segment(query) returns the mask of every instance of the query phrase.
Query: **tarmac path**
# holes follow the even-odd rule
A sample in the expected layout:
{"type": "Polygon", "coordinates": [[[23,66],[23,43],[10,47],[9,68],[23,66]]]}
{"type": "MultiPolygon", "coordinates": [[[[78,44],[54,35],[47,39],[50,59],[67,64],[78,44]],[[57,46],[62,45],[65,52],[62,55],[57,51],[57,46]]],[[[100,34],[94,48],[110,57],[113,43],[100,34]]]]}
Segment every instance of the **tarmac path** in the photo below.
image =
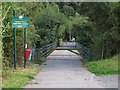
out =
{"type": "Polygon", "coordinates": [[[103,85],[104,87],[103,83],[95,79],[96,77],[96,76],[87,70],[83,65],[81,61],[82,57],[81,56],[76,54],[78,52],[75,50],[70,51],[66,50],[55,50],[46,58],[48,59],[42,66],[42,71],[39,72],[37,76],[36,76],[34,80],[33,80],[26,86],[23,88],[104,88],[103,85]]]}

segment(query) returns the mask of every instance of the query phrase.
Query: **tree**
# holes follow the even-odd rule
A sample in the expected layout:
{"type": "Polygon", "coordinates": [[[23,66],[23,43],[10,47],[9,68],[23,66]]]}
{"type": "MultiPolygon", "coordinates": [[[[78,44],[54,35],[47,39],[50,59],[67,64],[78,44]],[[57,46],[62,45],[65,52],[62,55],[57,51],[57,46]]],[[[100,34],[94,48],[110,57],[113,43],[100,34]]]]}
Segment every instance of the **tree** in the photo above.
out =
{"type": "Polygon", "coordinates": [[[70,17],[68,16],[75,16],[75,12],[76,13],[72,7],[66,5],[64,6],[63,7],[62,11],[66,16],[70,17]]]}
{"type": "MultiPolygon", "coordinates": [[[[33,13],[30,12],[35,12],[35,13],[40,10],[41,10],[42,6],[42,2],[41,4],[35,3],[19,3],[7,2],[9,3],[3,2],[2,5],[2,30],[3,40],[2,38],[3,46],[2,48],[4,52],[3,62],[6,61],[9,63],[10,67],[14,66],[12,65],[13,63],[13,30],[11,21],[13,14],[13,10],[16,9],[16,16],[20,15],[24,15],[28,16],[28,13],[31,20],[31,28],[27,30],[27,39],[28,47],[32,48],[33,47],[33,43],[35,42],[38,37],[37,33],[33,24],[32,23],[32,18],[34,17],[33,13]],[[33,7],[37,8],[33,11],[33,7]],[[35,6],[32,6],[33,5],[35,6]]],[[[23,53],[24,55],[23,50],[24,52],[23,47],[23,29],[17,29],[16,31],[17,35],[17,39],[16,37],[17,43],[17,62],[18,66],[21,66],[23,63],[23,57],[24,57],[23,53]]]]}
{"type": "Polygon", "coordinates": [[[60,32],[60,28],[62,28],[64,30],[63,28],[65,27],[63,26],[66,22],[67,20],[66,16],[62,13],[59,12],[59,8],[58,5],[54,4],[56,3],[50,3],[52,4],[48,4],[46,8],[40,12],[39,11],[38,15],[36,15],[34,22],[35,25],[38,32],[42,39],[41,38],[41,43],[46,41],[44,40],[47,39],[48,41],[47,42],[47,43],[51,43],[49,41],[54,41],[59,39],[61,35],[60,32]],[[48,39],[52,39],[50,40],[49,40],[48,39]]]}
{"type": "MultiPolygon", "coordinates": [[[[87,16],[91,19],[88,19],[93,23],[92,25],[93,29],[93,33],[92,34],[95,41],[95,42],[92,47],[93,48],[94,56],[99,56],[96,58],[101,58],[101,59],[109,57],[112,55],[114,55],[119,51],[116,48],[118,45],[119,40],[116,39],[111,36],[113,35],[120,36],[116,34],[118,33],[117,25],[118,23],[117,19],[118,20],[115,15],[114,11],[116,7],[119,7],[119,4],[117,3],[82,3],[77,7],[79,7],[77,11],[78,11],[78,13],[82,15],[87,16]],[[118,43],[115,43],[116,41],[118,43]],[[115,44],[113,45],[114,42],[115,44]],[[115,39],[115,42],[114,41],[115,39]]],[[[116,9],[117,13],[119,13],[118,10],[117,11],[116,9]]]]}

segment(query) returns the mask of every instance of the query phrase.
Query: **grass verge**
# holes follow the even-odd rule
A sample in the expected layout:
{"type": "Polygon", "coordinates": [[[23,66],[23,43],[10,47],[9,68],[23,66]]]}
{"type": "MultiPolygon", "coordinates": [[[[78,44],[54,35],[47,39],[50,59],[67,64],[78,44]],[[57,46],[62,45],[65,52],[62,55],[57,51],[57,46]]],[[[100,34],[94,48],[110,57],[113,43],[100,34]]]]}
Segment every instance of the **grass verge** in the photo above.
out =
{"type": "Polygon", "coordinates": [[[1,90],[2,86],[2,70],[0,68],[0,90],[1,90]]]}
{"type": "Polygon", "coordinates": [[[93,61],[86,61],[88,60],[83,61],[84,65],[88,68],[89,71],[96,74],[97,75],[107,75],[116,74],[120,74],[120,70],[118,68],[118,63],[119,59],[118,56],[118,55],[111,58],[103,60],[93,61]]]}
{"type": "Polygon", "coordinates": [[[40,71],[40,67],[37,65],[32,64],[30,65],[26,68],[18,68],[18,69],[14,71],[15,70],[9,70],[7,71],[9,75],[8,75],[6,79],[3,80],[2,84],[2,88],[10,88],[8,89],[13,88],[15,90],[19,90],[19,89],[24,87],[28,82],[29,81],[32,79],[34,79],[34,76],[40,71]]]}

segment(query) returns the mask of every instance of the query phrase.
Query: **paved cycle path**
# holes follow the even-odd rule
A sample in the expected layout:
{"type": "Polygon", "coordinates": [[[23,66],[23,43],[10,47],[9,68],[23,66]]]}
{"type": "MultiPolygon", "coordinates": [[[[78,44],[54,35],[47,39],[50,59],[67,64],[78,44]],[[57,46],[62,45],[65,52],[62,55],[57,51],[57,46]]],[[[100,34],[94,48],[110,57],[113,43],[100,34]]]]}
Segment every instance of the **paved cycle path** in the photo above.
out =
{"type": "Polygon", "coordinates": [[[52,52],[47,58],[48,59],[42,66],[42,71],[40,71],[33,81],[31,82],[26,86],[24,87],[27,88],[103,88],[102,84],[101,83],[101,82],[95,80],[95,78],[96,76],[88,71],[83,65],[81,61],[82,57],[78,55],[75,54],[77,53],[73,53],[78,51],[74,50],[70,51],[66,50],[56,50],[52,52]]]}

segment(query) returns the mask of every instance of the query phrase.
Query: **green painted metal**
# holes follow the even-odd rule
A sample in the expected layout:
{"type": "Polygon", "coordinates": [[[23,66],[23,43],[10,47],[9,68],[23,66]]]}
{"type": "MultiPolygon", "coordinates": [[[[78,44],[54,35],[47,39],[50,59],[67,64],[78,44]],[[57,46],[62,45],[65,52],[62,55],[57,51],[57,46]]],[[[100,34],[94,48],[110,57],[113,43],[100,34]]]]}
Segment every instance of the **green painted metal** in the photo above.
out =
{"type": "Polygon", "coordinates": [[[26,48],[27,50],[26,45],[26,27],[24,30],[24,68],[26,68],[26,48]]]}
{"type": "Polygon", "coordinates": [[[30,26],[30,18],[26,17],[19,16],[15,16],[13,17],[12,18],[12,27],[15,28],[29,28],[30,26]]]}
{"type": "MultiPolygon", "coordinates": [[[[16,69],[16,28],[13,28],[14,40],[14,69],[16,69]]],[[[13,16],[15,16],[15,10],[13,10],[13,16]]]]}
{"type": "Polygon", "coordinates": [[[37,48],[33,53],[37,53],[35,55],[35,59],[38,60],[39,58],[38,57],[39,55],[42,59],[42,57],[46,57],[53,51],[57,48],[57,42],[54,42],[50,44],[42,47],[41,48],[37,48]]]}
{"type": "Polygon", "coordinates": [[[92,60],[92,53],[91,48],[88,48],[84,46],[77,42],[76,43],[76,47],[79,52],[83,57],[88,59],[91,60],[92,60]]]}

